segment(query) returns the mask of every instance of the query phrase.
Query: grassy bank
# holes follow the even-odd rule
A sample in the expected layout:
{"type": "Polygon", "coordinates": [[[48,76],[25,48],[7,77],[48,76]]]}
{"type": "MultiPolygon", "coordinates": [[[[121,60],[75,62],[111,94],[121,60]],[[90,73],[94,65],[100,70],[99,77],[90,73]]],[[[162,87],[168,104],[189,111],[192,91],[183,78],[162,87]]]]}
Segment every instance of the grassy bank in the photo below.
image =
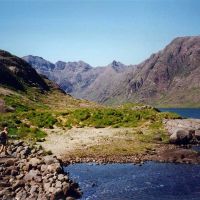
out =
{"type": "Polygon", "coordinates": [[[52,93],[44,99],[44,96],[38,97],[32,94],[27,96],[12,94],[1,96],[4,101],[6,106],[10,109],[9,112],[1,113],[0,118],[0,129],[8,125],[10,137],[23,139],[35,142],[36,141],[40,141],[47,136],[45,129],[54,129],[54,127],[58,127],[62,129],[68,130],[74,127],[79,128],[89,127],[98,128],[106,128],[108,127],[116,129],[121,128],[130,128],[130,130],[114,134],[112,137],[104,137],[99,139],[98,143],[84,147],[84,152],[82,148],[78,148],[69,153],[71,157],[82,157],[98,155],[100,156],[125,155],[130,155],[147,151],[154,148],[154,144],[159,143],[168,143],[168,137],[163,127],[162,122],[164,118],[170,119],[179,118],[178,115],[171,113],[162,113],[152,107],[136,104],[126,104],[122,106],[114,107],[110,107],[100,106],[80,100],[73,101],[72,97],[60,94],[61,93],[52,93]]]}

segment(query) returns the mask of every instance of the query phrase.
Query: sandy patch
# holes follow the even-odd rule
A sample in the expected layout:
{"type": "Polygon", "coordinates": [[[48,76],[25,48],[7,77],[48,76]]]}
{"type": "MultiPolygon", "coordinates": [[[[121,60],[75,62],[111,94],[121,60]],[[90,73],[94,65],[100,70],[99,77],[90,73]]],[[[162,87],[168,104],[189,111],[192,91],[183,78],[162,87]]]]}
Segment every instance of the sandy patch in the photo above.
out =
{"type": "Polygon", "coordinates": [[[131,128],[79,128],[75,128],[64,130],[60,128],[56,128],[52,129],[45,129],[45,130],[48,134],[47,138],[46,136],[46,141],[41,143],[41,144],[45,149],[46,150],[51,150],[54,155],[59,156],[63,156],[67,153],[71,152],[77,149],[83,149],[93,145],[104,143],[108,140],[112,140],[112,138],[119,138],[121,134],[119,133],[123,133],[126,131],[133,131],[133,129],[131,128]]]}

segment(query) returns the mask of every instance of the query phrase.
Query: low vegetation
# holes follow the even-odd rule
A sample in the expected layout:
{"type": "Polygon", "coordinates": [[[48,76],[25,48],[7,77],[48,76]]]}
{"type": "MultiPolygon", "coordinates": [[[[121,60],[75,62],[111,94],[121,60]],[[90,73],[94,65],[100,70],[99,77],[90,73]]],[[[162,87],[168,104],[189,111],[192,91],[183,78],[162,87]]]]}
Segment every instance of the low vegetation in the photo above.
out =
{"type": "Polygon", "coordinates": [[[43,141],[47,134],[46,134],[45,129],[52,129],[56,126],[65,129],[70,129],[74,127],[80,128],[87,127],[103,128],[107,127],[116,128],[131,128],[133,131],[125,131],[119,135],[116,135],[112,138],[104,138],[105,140],[100,141],[99,144],[95,144],[84,149],[84,151],[78,149],[71,154],[71,155],[83,157],[87,155],[106,155],[106,156],[118,154],[119,155],[130,155],[134,153],[139,153],[154,148],[154,144],[158,142],[167,143],[168,141],[168,137],[163,127],[162,122],[163,118],[179,118],[179,116],[173,113],[162,113],[151,107],[137,104],[126,104],[122,106],[112,107],[98,106],[94,104],[88,104],[88,101],[77,100],[73,102],[70,96],[64,102],[63,96],[59,93],[52,93],[46,98],[43,96],[39,97],[33,94],[25,96],[18,94],[12,94],[1,96],[10,111],[5,113],[1,113],[0,118],[0,129],[7,125],[9,129],[9,134],[11,138],[22,138],[31,141],[43,141]]]}

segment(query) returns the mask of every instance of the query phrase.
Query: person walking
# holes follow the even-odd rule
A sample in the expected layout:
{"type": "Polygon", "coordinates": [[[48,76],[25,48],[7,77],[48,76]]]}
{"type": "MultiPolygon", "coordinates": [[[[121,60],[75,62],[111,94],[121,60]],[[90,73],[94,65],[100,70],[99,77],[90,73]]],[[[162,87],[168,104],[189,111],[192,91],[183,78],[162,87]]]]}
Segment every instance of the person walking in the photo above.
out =
{"type": "Polygon", "coordinates": [[[1,148],[0,149],[0,153],[4,152],[7,153],[6,150],[7,150],[8,138],[8,130],[6,126],[4,129],[0,134],[0,142],[1,148]]]}

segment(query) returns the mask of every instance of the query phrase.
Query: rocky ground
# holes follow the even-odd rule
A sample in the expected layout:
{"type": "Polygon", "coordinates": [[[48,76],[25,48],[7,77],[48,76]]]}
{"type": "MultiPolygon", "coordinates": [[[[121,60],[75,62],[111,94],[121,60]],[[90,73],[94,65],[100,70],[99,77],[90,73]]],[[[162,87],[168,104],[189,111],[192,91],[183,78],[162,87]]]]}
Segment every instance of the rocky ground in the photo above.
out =
{"type": "Polygon", "coordinates": [[[62,168],[62,162],[54,156],[48,155],[38,146],[29,146],[23,142],[16,141],[8,146],[8,151],[9,155],[0,154],[0,199],[5,200],[23,200],[27,199],[32,200],[72,200],[80,197],[81,193],[77,183],[72,182],[69,178],[64,172],[62,168]]]}
{"type": "Polygon", "coordinates": [[[147,161],[163,162],[174,163],[196,164],[200,164],[200,153],[192,149],[192,146],[188,145],[177,146],[177,145],[172,144],[168,144],[160,145],[162,144],[157,144],[154,149],[150,149],[145,151],[144,153],[131,155],[124,156],[120,155],[104,156],[91,156],[71,158],[67,157],[63,157],[63,161],[66,165],[76,163],[87,163],[94,162],[98,164],[117,163],[129,163],[138,164],[140,165],[147,161]]]}

